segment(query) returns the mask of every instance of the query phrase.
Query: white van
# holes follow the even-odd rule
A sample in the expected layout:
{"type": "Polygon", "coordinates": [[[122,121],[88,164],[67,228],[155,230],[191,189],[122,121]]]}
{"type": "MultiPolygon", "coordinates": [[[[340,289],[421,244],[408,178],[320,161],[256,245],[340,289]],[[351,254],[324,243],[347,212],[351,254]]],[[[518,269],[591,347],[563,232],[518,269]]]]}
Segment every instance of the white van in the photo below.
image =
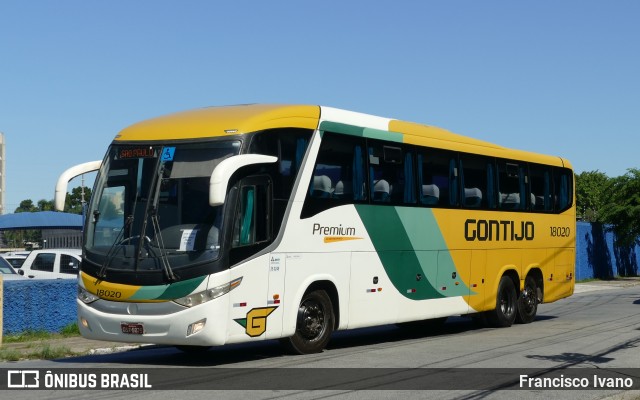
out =
{"type": "Polygon", "coordinates": [[[35,250],[30,253],[17,273],[29,278],[40,279],[77,279],[79,272],[81,249],[44,249],[42,250],[35,250]]]}

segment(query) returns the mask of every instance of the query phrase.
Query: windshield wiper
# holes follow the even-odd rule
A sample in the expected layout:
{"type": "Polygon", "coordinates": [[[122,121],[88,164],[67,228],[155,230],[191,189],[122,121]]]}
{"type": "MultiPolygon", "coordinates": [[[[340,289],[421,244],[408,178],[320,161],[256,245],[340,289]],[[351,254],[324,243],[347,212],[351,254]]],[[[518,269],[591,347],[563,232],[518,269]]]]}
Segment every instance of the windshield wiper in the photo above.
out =
{"type": "Polygon", "coordinates": [[[105,256],[105,258],[100,270],[97,275],[99,281],[105,278],[107,270],[115,254],[116,246],[128,239],[123,239],[125,231],[130,227],[133,221],[133,215],[128,215],[126,220],[105,256]]]}
{"type": "MultiPolygon", "coordinates": [[[[174,273],[171,267],[164,243],[159,224],[157,208],[159,201],[160,190],[162,185],[163,176],[165,171],[165,165],[161,161],[157,169],[157,173],[153,182],[154,194],[152,202],[148,203],[148,210],[147,217],[144,222],[142,232],[145,232],[147,219],[151,219],[152,226],[158,245],[160,252],[160,258],[162,265],[162,267],[168,281],[173,282],[177,281],[179,277],[174,273]]],[[[138,257],[139,260],[142,243],[141,242],[138,257]]]]}
{"type": "Polygon", "coordinates": [[[160,257],[165,274],[169,282],[174,282],[178,280],[178,276],[174,273],[171,267],[164,242],[161,232],[156,208],[152,207],[150,210],[150,216],[154,232],[154,236],[158,239],[157,240],[158,247],[160,251],[160,257]]]}

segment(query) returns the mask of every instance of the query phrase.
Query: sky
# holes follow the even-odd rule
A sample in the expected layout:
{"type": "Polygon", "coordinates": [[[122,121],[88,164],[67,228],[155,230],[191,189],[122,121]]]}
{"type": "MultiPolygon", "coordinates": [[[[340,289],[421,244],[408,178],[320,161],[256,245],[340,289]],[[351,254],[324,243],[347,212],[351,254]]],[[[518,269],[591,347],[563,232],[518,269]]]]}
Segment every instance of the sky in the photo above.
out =
{"type": "MultiPolygon", "coordinates": [[[[117,133],[135,122],[173,112],[209,106],[248,103],[317,104],[442,127],[451,131],[509,147],[569,158],[576,172],[597,170],[613,177],[625,174],[629,168],[640,168],[640,2],[635,0],[597,1],[588,0],[536,1],[457,0],[445,1],[420,0],[226,1],[172,1],[0,0],[0,132],[5,134],[5,213],[13,212],[22,200],[53,199],[56,180],[65,169],[80,163],[101,159],[117,133]]],[[[81,185],[78,178],[69,187],[81,185]]]]}

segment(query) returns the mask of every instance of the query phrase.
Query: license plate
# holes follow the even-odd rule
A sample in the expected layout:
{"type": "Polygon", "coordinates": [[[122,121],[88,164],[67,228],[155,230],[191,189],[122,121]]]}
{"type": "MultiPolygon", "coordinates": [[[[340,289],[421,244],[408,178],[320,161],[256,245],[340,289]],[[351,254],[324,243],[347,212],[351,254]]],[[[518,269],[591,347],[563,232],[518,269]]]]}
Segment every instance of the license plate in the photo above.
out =
{"type": "Polygon", "coordinates": [[[144,328],[142,324],[140,323],[121,323],[121,327],[122,333],[129,334],[141,335],[144,334],[144,328]]]}

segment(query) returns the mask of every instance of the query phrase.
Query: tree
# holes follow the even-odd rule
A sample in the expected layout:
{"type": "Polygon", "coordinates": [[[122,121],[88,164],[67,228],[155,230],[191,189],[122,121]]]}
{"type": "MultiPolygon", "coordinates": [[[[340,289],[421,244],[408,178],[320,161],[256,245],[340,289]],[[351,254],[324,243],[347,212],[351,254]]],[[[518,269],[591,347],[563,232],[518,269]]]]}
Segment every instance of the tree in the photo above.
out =
{"type": "Polygon", "coordinates": [[[85,187],[83,195],[83,187],[79,186],[72,189],[71,193],[67,193],[65,204],[65,212],[80,214],[82,213],[82,207],[83,201],[86,202],[90,199],[91,195],[91,189],[85,187]]]}
{"type": "Polygon", "coordinates": [[[42,199],[38,201],[37,211],[53,211],[54,207],[53,200],[48,201],[44,199],[42,199]]]}
{"type": "Polygon", "coordinates": [[[616,236],[616,240],[619,245],[630,246],[639,243],[638,239],[640,236],[640,169],[629,169],[625,175],[613,179],[606,193],[607,201],[602,207],[600,211],[601,217],[605,222],[612,225],[612,229],[616,236]]]}
{"type": "Polygon", "coordinates": [[[576,195],[577,213],[578,219],[589,222],[604,222],[601,212],[602,207],[609,202],[610,195],[609,190],[612,180],[603,173],[596,170],[597,171],[585,171],[576,176],[576,195]]]}
{"type": "Polygon", "coordinates": [[[29,212],[34,212],[38,211],[37,207],[34,205],[32,200],[31,199],[28,199],[21,201],[19,205],[14,211],[14,213],[29,212]]]}

